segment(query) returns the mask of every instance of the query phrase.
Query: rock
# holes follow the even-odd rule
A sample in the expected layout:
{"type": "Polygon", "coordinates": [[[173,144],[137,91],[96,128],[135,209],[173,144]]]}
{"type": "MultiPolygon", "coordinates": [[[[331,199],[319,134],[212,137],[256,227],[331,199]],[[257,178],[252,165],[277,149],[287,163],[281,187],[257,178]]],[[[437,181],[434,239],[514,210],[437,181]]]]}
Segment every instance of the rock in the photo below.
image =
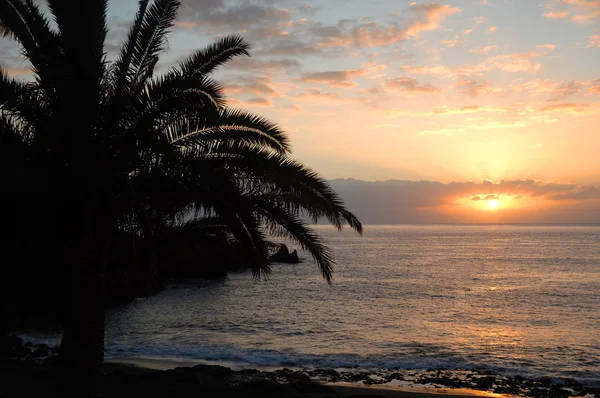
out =
{"type": "Polygon", "coordinates": [[[0,333],[0,358],[23,357],[29,356],[30,352],[28,348],[23,345],[23,340],[17,336],[0,333]]]}
{"type": "Polygon", "coordinates": [[[288,248],[285,244],[281,244],[277,252],[269,257],[270,262],[288,263],[291,264],[296,264],[300,262],[298,256],[297,249],[290,253],[288,248]]]}
{"type": "Polygon", "coordinates": [[[32,357],[37,358],[46,357],[50,355],[50,351],[48,348],[44,348],[40,347],[42,348],[38,348],[34,351],[31,354],[32,357]]]}

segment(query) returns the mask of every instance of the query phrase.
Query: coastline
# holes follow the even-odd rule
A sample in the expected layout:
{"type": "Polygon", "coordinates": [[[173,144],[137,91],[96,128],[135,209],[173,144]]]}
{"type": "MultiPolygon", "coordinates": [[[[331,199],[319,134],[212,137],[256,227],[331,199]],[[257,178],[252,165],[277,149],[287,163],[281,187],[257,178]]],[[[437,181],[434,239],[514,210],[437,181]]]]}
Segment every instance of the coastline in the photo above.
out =
{"type": "MultiPolygon", "coordinates": [[[[226,391],[232,388],[238,387],[243,397],[270,396],[274,389],[268,387],[262,391],[254,391],[254,386],[245,391],[246,385],[274,380],[271,376],[276,375],[281,386],[292,386],[300,382],[294,379],[300,372],[289,371],[293,376],[287,380],[282,380],[281,374],[284,370],[273,372],[262,372],[255,369],[249,369],[236,371],[216,365],[199,365],[191,366],[191,362],[167,361],[136,358],[122,359],[108,359],[104,366],[106,374],[111,374],[115,373],[141,377],[146,373],[176,373],[180,376],[186,374],[187,376],[194,375],[201,379],[206,377],[205,373],[219,373],[223,379],[229,379],[238,372],[246,376],[253,375],[237,386],[234,384],[224,386],[223,390],[219,394],[227,395],[226,391]]],[[[431,398],[443,396],[449,398],[482,397],[511,398],[517,395],[496,393],[464,388],[433,387],[381,385],[367,385],[361,382],[329,382],[319,378],[312,378],[302,381],[303,387],[285,396],[318,398],[319,397],[340,398],[344,397],[419,398],[431,398]]],[[[218,384],[221,382],[211,374],[209,378],[214,383],[218,384]]]]}

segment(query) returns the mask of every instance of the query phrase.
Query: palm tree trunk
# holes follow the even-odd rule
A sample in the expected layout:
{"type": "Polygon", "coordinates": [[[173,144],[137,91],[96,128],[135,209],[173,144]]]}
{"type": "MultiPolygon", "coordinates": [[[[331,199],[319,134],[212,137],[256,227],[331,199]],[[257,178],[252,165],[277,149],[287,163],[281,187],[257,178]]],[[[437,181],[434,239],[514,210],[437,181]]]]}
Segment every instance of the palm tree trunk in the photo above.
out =
{"type": "Polygon", "coordinates": [[[64,307],[63,334],[59,356],[62,367],[62,376],[61,385],[65,395],[83,397],[97,396],[99,389],[99,377],[104,355],[104,266],[103,257],[98,249],[93,223],[89,219],[83,239],[79,239],[68,249],[72,252],[67,254],[67,271],[65,275],[65,284],[66,290],[64,307]]]}

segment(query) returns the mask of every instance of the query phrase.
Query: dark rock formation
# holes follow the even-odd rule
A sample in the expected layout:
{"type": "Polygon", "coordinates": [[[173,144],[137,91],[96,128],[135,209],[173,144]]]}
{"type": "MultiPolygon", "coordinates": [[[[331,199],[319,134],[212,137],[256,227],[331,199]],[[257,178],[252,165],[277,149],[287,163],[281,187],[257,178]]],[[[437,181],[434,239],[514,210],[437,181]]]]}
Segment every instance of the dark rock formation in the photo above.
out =
{"type": "Polygon", "coordinates": [[[300,262],[298,256],[297,249],[290,253],[288,248],[285,244],[281,244],[277,252],[269,257],[270,262],[288,263],[291,264],[296,264],[300,262]]]}

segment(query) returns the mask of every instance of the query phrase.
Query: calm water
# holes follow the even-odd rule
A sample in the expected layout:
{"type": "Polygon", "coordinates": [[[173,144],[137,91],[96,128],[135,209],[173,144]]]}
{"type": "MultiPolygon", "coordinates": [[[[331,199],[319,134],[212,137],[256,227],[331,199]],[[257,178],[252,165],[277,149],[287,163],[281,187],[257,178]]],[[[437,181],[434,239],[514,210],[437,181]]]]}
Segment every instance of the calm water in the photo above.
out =
{"type": "Polygon", "coordinates": [[[275,265],[269,282],[254,283],[248,272],[232,274],[225,280],[209,282],[192,282],[168,289],[155,297],[137,301],[108,315],[107,356],[222,361],[247,366],[402,368],[484,368],[506,374],[539,377],[569,377],[592,384],[600,384],[600,227],[576,226],[368,226],[363,237],[348,232],[338,233],[330,227],[318,227],[335,253],[338,265],[333,286],[326,285],[311,260],[299,265],[275,265]]]}

